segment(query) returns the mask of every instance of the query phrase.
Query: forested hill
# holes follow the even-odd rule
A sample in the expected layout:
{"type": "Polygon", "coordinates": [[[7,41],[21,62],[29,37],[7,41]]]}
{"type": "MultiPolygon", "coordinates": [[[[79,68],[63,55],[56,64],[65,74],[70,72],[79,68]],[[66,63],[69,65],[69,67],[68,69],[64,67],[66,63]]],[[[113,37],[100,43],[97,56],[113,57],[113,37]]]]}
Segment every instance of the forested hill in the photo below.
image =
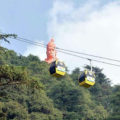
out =
{"type": "MultiPolygon", "coordinates": [[[[78,75],[81,73],[79,68],[74,69],[72,73],[68,74],[61,78],[56,79],[56,78],[49,75],[49,65],[43,61],[42,61],[36,56],[30,55],[27,57],[21,55],[17,55],[14,51],[4,48],[0,47],[0,120],[120,120],[120,86],[111,87],[109,79],[102,73],[102,69],[98,68],[93,68],[96,73],[96,85],[88,89],[83,88],[78,85],[78,75]]],[[[85,66],[88,67],[90,66],[85,66]]]]}

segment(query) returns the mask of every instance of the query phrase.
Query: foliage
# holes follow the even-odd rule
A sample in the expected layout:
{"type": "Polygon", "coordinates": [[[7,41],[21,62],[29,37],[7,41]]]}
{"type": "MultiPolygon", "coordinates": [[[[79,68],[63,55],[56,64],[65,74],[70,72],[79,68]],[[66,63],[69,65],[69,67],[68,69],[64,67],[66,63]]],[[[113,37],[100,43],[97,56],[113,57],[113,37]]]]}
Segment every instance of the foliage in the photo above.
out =
{"type": "Polygon", "coordinates": [[[26,109],[20,104],[19,103],[14,101],[9,101],[11,102],[0,103],[1,104],[3,105],[0,107],[0,113],[1,115],[0,116],[1,118],[7,120],[5,119],[11,120],[9,119],[19,120],[23,119],[21,120],[28,120],[28,113],[26,109]]]}
{"type": "Polygon", "coordinates": [[[111,114],[108,120],[120,120],[120,85],[116,85],[118,86],[114,86],[116,87],[112,89],[114,90],[111,92],[113,92],[110,98],[111,98],[110,101],[110,109],[111,107],[110,111],[111,109],[111,114]]]}
{"type": "MultiPolygon", "coordinates": [[[[95,72],[96,76],[96,84],[92,87],[88,89],[79,86],[78,81],[78,77],[81,71],[79,68],[74,69],[71,74],[67,74],[63,77],[59,78],[52,77],[49,73],[49,65],[43,61],[42,61],[36,56],[30,55],[26,57],[21,55],[17,55],[14,51],[4,48],[0,47],[0,120],[12,120],[10,119],[17,120],[120,120],[120,106],[119,102],[120,98],[120,86],[111,86],[110,81],[105,75],[100,68],[92,67],[95,72]]],[[[90,66],[86,66],[87,69],[90,69],[90,66]]]]}
{"type": "Polygon", "coordinates": [[[18,36],[15,34],[0,34],[0,40],[2,40],[2,39],[6,42],[11,43],[6,39],[10,37],[16,38],[18,36]]]}
{"type": "Polygon", "coordinates": [[[11,82],[14,82],[19,81],[17,82],[25,81],[29,78],[27,78],[27,73],[24,67],[18,67],[6,65],[1,65],[0,68],[0,82],[4,83],[3,82],[3,81],[7,81],[7,84],[11,82]]]}

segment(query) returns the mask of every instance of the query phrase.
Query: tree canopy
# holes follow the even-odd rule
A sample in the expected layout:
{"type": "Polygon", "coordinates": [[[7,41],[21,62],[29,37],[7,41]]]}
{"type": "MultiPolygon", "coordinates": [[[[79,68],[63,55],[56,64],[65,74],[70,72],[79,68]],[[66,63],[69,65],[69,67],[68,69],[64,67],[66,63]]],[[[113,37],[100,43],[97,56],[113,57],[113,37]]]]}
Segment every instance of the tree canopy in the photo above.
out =
{"type": "MultiPolygon", "coordinates": [[[[0,47],[0,120],[30,120],[120,120],[120,102],[119,104],[120,97],[120,85],[115,86],[111,86],[110,81],[102,71],[102,69],[93,66],[96,76],[96,84],[92,87],[88,89],[79,86],[78,81],[78,77],[81,71],[78,67],[74,69],[71,74],[67,74],[61,78],[57,78],[50,76],[48,69],[49,69],[49,65],[45,62],[40,60],[37,56],[30,55],[26,57],[21,55],[17,55],[17,53],[11,50],[4,48],[0,47]]],[[[91,66],[84,66],[89,69],[91,66]]]]}

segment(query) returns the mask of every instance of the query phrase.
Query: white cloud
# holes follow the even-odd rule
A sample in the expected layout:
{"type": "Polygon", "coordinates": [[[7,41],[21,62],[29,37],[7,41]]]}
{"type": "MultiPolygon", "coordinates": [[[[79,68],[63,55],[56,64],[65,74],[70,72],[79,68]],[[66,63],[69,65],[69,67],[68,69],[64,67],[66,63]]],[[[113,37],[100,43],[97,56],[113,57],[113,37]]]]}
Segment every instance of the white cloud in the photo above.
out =
{"type": "MultiPolygon", "coordinates": [[[[49,36],[54,35],[55,41],[57,46],[61,48],[73,50],[96,55],[100,56],[109,57],[115,59],[120,59],[120,53],[119,55],[120,47],[120,13],[120,3],[118,2],[112,2],[100,7],[98,2],[94,3],[94,2],[90,3],[90,2],[85,4],[81,7],[75,8],[74,3],[70,2],[71,3],[67,3],[60,1],[55,1],[51,10],[50,14],[51,20],[48,24],[48,32],[49,36]]],[[[119,72],[120,68],[99,63],[93,62],[94,65],[104,69],[105,74],[111,79],[114,84],[120,83],[120,76],[119,72]]],[[[65,62],[69,69],[74,69],[72,68],[84,66],[84,64],[88,64],[89,62],[83,59],[81,59],[70,56],[63,54],[58,53],[59,58],[65,61],[65,62]]]]}

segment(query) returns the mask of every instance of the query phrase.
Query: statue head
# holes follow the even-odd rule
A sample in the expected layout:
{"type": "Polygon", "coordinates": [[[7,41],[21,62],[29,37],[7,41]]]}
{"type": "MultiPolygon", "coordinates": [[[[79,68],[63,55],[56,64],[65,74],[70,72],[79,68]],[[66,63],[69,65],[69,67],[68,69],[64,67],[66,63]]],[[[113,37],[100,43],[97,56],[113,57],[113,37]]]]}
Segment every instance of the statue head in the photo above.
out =
{"type": "Polygon", "coordinates": [[[56,56],[56,45],[54,44],[54,40],[53,37],[49,43],[48,42],[47,49],[47,57],[46,62],[50,61],[48,62],[53,61],[56,59],[57,59],[56,56]]]}

